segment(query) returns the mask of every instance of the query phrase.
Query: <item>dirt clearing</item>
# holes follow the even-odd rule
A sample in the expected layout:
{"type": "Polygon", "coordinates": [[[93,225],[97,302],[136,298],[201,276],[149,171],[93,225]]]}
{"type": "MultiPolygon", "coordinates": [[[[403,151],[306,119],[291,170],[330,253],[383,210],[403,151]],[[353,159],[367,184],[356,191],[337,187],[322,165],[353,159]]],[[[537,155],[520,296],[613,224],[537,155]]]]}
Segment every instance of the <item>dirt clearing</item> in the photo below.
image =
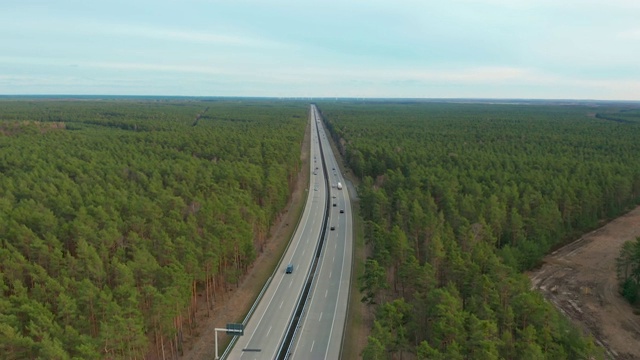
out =
{"type": "Polygon", "coordinates": [[[568,316],[579,326],[593,335],[612,357],[618,359],[640,359],[640,316],[634,315],[632,307],[618,294],[617,287],[615,260],[623,243],[640,236],[640,206],[628,213],[614,220],[602,227],[584,235],[579,239],[545,257],[543,267],[528,274],[531,279],[533,287],[541,292],[547,299],[568,316]]]}

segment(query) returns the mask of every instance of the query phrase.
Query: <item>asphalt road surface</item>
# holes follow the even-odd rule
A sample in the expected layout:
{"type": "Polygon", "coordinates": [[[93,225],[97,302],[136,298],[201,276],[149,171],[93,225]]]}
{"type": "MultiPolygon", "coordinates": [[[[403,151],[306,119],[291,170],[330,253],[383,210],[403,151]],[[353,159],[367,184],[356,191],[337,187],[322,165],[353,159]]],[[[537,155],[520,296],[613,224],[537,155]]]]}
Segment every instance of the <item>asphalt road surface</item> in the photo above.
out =
{"type": "Polygon", "coordinates": [[[327,231],[327,236],[318,267],[318,271],[305,313],[301,328],[298,333],[295,345],[291,353],[291,359],[339,359],[340,355],[345,324],[351,276],[352,248],[352,211],[347,187],[341,173],[323,129],[320,134],[331,185],[330,190],[331,194],[330,198],[331,204],[328,226],[336,229],[327,231]],[[340,191],[336,186],[338,181],[343,185],[340,191]]]}
{"type": "Polygon", "coordinates": [[[281,262],[280,267],[273,277],[259,304],[245,327],[244,335],[240,336],[227,358],[232,359],[274,359],[285,334],[309,271],[315,249],[321,232],[321,228],[326,205],[326,181],[324,175],[315,122],[315,111],[311,110],[310,115],[312,137],[311,148],[310,185],[308,191],[307,203],[300,222],[292,240],[281,262]],[[285,270],[289,263],[293,264],[293,271],[288,275],[285,270]]]}

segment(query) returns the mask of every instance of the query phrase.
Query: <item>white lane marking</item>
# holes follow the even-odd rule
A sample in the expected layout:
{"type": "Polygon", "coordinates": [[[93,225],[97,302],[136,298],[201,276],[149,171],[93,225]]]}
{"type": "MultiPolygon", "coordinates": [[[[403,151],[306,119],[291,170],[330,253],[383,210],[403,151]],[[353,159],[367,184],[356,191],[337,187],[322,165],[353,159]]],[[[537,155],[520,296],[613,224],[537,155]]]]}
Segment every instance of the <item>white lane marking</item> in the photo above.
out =
{"type": "Polygon", "coordinates": [[[334,254],[332,261],[333,262],[335,262],[335,256],[334,254]]]}
{"type": "Polygon", "coordinates": [[[328,288],[325,292],[325,297],[326,299],[328,292],[328,288]]]}
{"type": "MultiPolygon", "coordinates": [[[[326,251],[322,251],[321,255],[321,259],[319,261],[320,266],[318,270],[318,278],[321,278],[321,274],[322,274],[326,264],[325,260],[328,256],[326,251]]],[[[307,328],[306,324],[309,319],[310,322],[310,316],[305,316],[303,322],[301,326],[301,330],[300,339],[304,337],[303,335],[307,328]]],[[[316,296],[312,296],[311,301],[309,305],[309,309],[313,309],[316,299],[320,299],[316,296]]],[[[316,291],[316,287],[320,284],[319,282],[314,285],[314,292],[316,291]]],[[[300,344],[301,343],[296,343],[296,350],[300,344]]],[[[313,343],[312,346],[313,348],[313,343]]]]}
{"type": "Polygon", "coordinates": [[[330,330],[328,341],[324,357],[326,358],[327,355],[329,351],[331,342],[331,338],[335,323],[337,309],[338,307],[340,296],[340,290],[342,287],[342,278],[345,271],[344,272],[345,260],[346,255],[345,257],[346,244],[344,250],[343,248],[342,264],[339,281],[338,282],[339,286],[338,287],[337,297],[333,313],[334,315],[332,320],[332,324],[330,330]]]}
{"type": "Polygon", "coordinates": [[[280,305],[279,308],[281,309],[284,302],[284,300],[283,300],[280,305]]]}
{"type": "MultiPolygon", "coordinates": [[[[329,336],[331,337],[332,331],[335,324],[335,311],[334,309],[334,314],[332,318],[332,325],[329,336]]],[[[306,325],[306,321],[310,319],[307,316],[303,322],[301,331],[304,332],[306,325]]],[[[322,270],[326,262],[322,261],[321,262],[319,273],[322,273],[322,270]]],[[[316,297],[312,297],[311,301],[310,308],[312,308],[316,297]]],[[[342,265],[342,269],[344,269],[345,257],[343,253],[342,265]]],[[[312,352],[315,344],[315,340],[313,340],[310,352],[312,352]]],[[[329,350],[328,347],[325,351],[325,359],[327,354],[329,350]]],[[[335,308],[336,310],[338,306],[338,303],[336,303],[335,308]]],[[[342,288],[342,284],[340,284],[338,288],[342,288]]],[[[334,248],[337,248],[337,244],[335,244],[334,248]]],[[[324,260],[326,253],[322,257],[324,260]]],[[[339,301],[340,294],[338,294],[338,299],[339,301]]],[[[347,211],[350,209],[347,205],[347,211]]],[[[332,278],[332,272],[329,277],[332,278]]],[[[335,263],[335,255],[333,261],[335,263]]],[[[340,279],[342,279],[342,275],[341,273],[340,279]]],[[[336,234],[336,240],[338,237],[336,234]]],[[[330,337],[328,341],[331,341],[330,337]]],[[[327,293],[324,295],[327,296],[327,293]]]]}
{"type": "MultiPolygon", "coordinates": [[[[265,315],[276,295],[280,293],[277,289],[282,285],[282,281],[285,279],[282,275],[275,288],[276,289],[269,300],[264,309],[265,310],[261,315],[246,344],[250,344],[260,326],[265,315]]],[[[316,216],[310,219],[311,213],[311,206],[309,206],[304,208],[302,219],[304,221],[304,225],[301,227],[299,227],[294,236],[298,234],[298,231],[300,231],[300,236],[302,236],[309,225],[309,220],[315,222],[316,216]]],[[[300,239],[296,243],[294,249],[289,249],[288,253],[292,251],[291,255],[296,253],[297,249],[301,242],[300,239]]],[[[310,192],[307,199],[313,202],[314,196],[310,192]]],[[[240,354],[239,359],[245,354],[244,352],[240,354]]],[[[291,286],[292,282],[289,283],[289,289],[291,286]]],[[[273,285],[273,284],[269,286],[269,290],[273,285]]]]}
{"type": "MultiPolygon", "coordinates": [[[[267,310],[271,307],[271,304],[275,297],[279,292],[277,290],[282,284],[285,277],[281,276],[276,288],[271,297],[266,305],[265,310],[261,315],[246,344],[250,344],[265,315],[267,310]]],[[[309,225],[309,219],[314,223],[315,223],[317,217],[313,217],[310,219],[311,210],[312,206],[309,206],[304,209],[302,218],[304,222],[303,226],[299,228],[295,235],[300,231],[300,236],[302,236],[309,225]]],[[[301,241],[297,241],[294,248],[288,251],[293,251],[292,254],[295,254],[299,245],[300,245],[301,241]]],[[[308,194],[308,198],[313,202],[313,196],[310,194],[308,194]]],[[[311,146],[312,150],[315,154],[315,148],[311,146]]],[[[292,281],[289,282],[289,288],[291,287],[292,281]]],[[[240,359],[241,358],[244,353],[240,354],[240,359]]]]}
{"type": "Polygon", "coordinates": [[[317,321],[321,321],[323,313],[324,312],[321,312],[319,318],[319,320],[317,321]]]}
{"type": "Polygon", "coordinates": [[[272,328],[272,326],[270,326],[268,332],[267,333],[267,337],[268,337],[272,328]]]}
{"type": "Polygon", "coordinates": [[[333,277],[332,276],[332,272],[330,272],[330,274],[329,278],[333,277]]]}

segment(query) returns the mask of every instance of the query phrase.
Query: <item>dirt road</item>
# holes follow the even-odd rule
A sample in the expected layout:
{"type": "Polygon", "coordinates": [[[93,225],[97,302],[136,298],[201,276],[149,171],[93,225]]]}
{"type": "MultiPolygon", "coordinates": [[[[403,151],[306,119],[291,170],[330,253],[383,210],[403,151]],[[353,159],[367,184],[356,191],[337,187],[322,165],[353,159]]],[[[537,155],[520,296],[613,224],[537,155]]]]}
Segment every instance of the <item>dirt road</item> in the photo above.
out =
{"type": "Polygon", "coordinates": [[[528,274],[531,279],[533,287],[539,290],[544,296],[578,325],[593,335],[614,359],[640,359],[640,316],[634,314],[631,306],[618,294],[616,277],[615,260],[623,243],[640,236],[640,206],[627,214],[586,235],[545,257],[543,267],[528,274]]]}

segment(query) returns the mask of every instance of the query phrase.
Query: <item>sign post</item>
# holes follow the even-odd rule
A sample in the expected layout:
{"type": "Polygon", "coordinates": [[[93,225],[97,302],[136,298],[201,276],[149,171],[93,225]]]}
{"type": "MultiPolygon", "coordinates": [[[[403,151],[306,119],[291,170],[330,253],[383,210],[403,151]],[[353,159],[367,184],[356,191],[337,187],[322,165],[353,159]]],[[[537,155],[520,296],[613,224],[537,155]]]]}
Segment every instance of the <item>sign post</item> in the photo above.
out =
{"type": "Polygon", "coordinates": [[[215,349],[216,355],[215,359],[217,360],[219,359],[218,346],[218,342],[217,333],[220,331],[225,331],[227,335],[237,336],[241,336],[244,335],[244,325],[240,323],[228,323],[226,328],[215,328],[215,349]]]}

